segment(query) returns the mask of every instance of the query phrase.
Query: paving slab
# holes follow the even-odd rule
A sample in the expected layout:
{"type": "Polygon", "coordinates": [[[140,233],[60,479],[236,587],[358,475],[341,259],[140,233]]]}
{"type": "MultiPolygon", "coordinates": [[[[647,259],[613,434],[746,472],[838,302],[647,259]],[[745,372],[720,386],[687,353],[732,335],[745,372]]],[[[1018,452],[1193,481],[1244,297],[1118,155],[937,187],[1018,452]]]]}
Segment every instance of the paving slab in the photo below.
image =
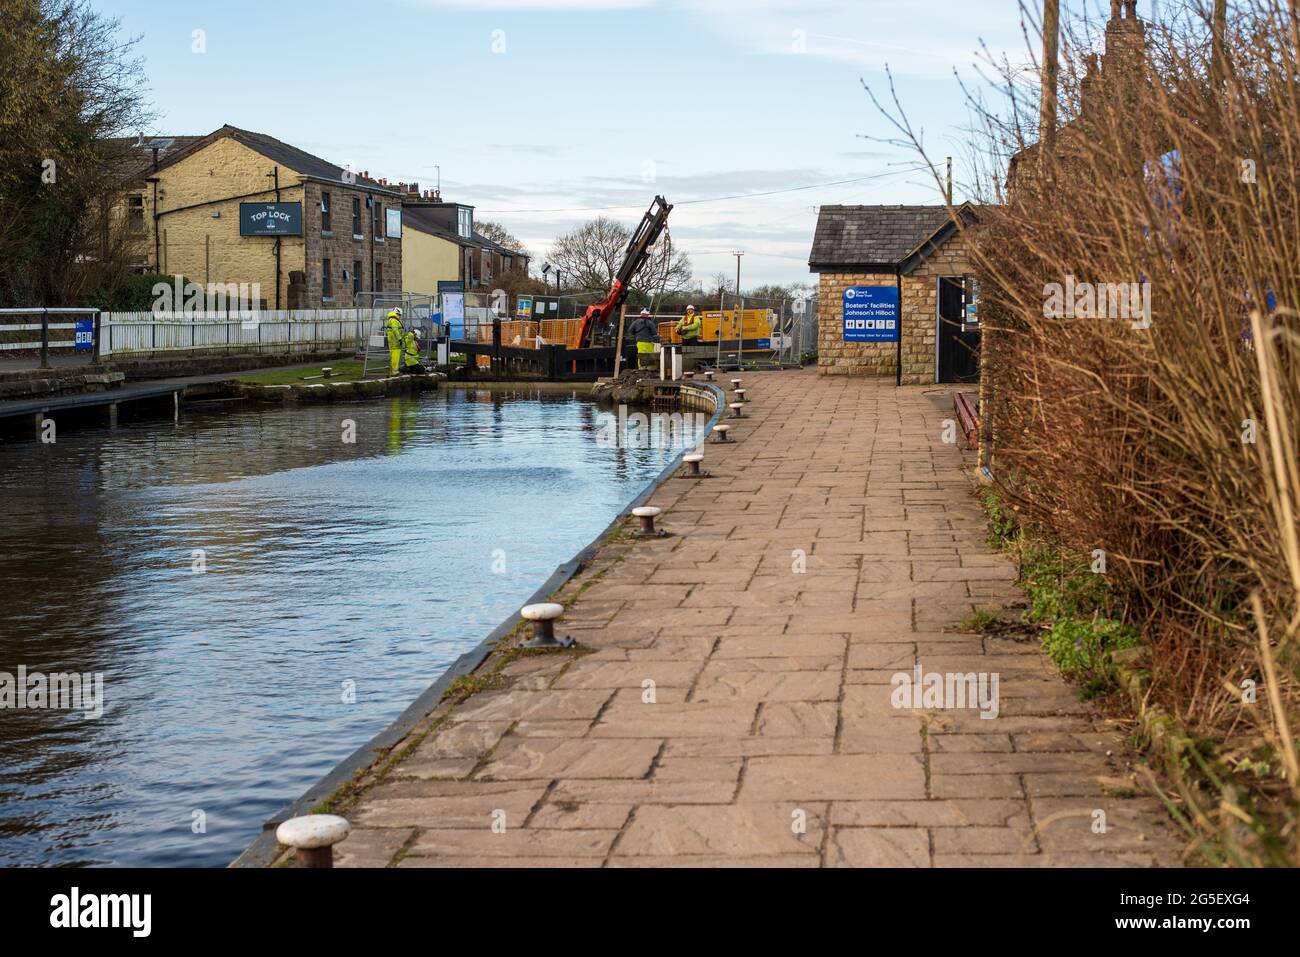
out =
{"type": "Polygon", "coordinates": [[[1121,731],[1061,677],[1036,643],[962,632],[957,623],[977,608],[999,609],[1020,599],[1014,565],[987,545],[987,524],[975,498],[970,454],[942,441],[945,407],[933,389],[804,371],[746,373],[752,399],[732,445],[708,447],[712,482],[666,482],[649,496],[672,535],[662,540],[606,543],[557,599],[566,606],[561,629],[578,640],[579,652],[509,661],[489,687],[450,709],[448,720],[341,809],[355,828],[338,853],[339,866],[836,867],[1147,867],[1179,865],[1182,843],[1157,801],[1141,792],[1121,731]],[[923,676],[998,676],[998,716],[984,719],[969,701],[893,699],[921,667],[923,676]]]}

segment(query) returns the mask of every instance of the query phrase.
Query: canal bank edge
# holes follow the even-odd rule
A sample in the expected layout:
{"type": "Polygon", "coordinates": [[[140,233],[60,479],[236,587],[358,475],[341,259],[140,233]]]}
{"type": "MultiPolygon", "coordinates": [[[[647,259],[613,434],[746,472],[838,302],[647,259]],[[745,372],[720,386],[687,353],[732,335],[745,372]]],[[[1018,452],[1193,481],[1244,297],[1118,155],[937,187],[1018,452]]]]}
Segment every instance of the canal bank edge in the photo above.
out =
{"type": "Polygon", "coordinates": [[[438,373],[415,375],[401,375],[375,379],[327,381],[310,383],[276,384],[270,385],[232,380],[227,384],[234,397],[262,403],[307,404],[340,401],[350,401],[363,398],[388,397],[435,390],[446,377],[438,373]]]}
{"type": "MultiPolygon", "coordinates": [[[[349,786],[360,773],[374,766],[405,738],[441,704],[446,691],[457,679],[473,673],[491,656],[500,642],[514,632],[524,620],[517,610],[492,631],[474,648],[459,657],[386,728],[348,756],[298,798],[264,823],[262,831],[228,867],[235,868],[263,868],[272,866],[283,852],[274,834],[279,825],[290,818],[308,813],[349,786]]],[[[667,480],[677,472],[688,449],[683,449],[647,485],[592,541],[568,561],[560,565],[523,605],[543,602],[562,588],[588,565],[610,535],[667,480]]],[[[706,408],[711,402],[713,411],[704,431],[706,437],[720,420],[726,408],[726,395],[719,386],[707,383],[691,382],[681,384],[680,393],[685,407],[706,408]]]]}

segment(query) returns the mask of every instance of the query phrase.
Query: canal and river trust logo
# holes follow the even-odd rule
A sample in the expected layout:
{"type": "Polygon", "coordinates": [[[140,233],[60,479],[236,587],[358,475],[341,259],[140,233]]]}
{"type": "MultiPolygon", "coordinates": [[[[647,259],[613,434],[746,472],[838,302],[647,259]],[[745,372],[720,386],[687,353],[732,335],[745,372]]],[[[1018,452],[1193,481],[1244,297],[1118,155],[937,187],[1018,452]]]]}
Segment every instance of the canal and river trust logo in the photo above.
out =
{"type": "Polygon", "coordinates": [[[19,665],[16,674],[0,671],[0,710],[53,710],[80,711],[87,720],[102,717],[104,704],[103,673],[46,673],[28,670],[25,665],[19,665]]]}

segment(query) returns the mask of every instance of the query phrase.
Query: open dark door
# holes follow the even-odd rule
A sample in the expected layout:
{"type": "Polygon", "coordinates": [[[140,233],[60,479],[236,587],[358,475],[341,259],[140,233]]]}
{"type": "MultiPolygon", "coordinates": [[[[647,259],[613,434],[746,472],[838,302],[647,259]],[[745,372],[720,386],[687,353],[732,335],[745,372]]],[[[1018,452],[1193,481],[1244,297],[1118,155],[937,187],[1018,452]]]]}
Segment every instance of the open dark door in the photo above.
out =
{"type": "Polygon", "coordinates": [[[978,355],[979,345],[979,328],[976,322],[967,322],[968,316],[973,319],[975,310],[967,310],[973,299],[972,284],[962,277],[941,277],[939,281],[938,298],[939,313],[937,342],[938,378],[939,383],[961,383],[977,381],[979,374],[978,355]]]}

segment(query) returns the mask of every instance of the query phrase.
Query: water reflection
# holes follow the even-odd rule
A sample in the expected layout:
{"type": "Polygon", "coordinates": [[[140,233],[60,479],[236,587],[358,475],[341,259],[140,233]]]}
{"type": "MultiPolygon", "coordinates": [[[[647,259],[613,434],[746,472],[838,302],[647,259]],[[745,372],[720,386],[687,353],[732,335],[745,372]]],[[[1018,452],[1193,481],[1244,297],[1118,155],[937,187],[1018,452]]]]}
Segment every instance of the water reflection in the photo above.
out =
{"type": "Polygon", "coordinates": [[[567,394],[512,396],[480,390],[370,403],[187,416],[181,423],[139,421],[117,429],[62,430],[55,446],[24,442],[0,445],[0,484],[9,517],[0,530],[0,671],[103,672],[106,710],[98,721],[54,710],[0,710],[0,864],[224,865],[253,837],[263,821],[390,721],[459,654],[471,647],[601,529],[673,454],[660,448],[605,448],[597,440],[597,410],[567,394]],[[504,553],[504,570],[492,573],[496,550],[504,553]]]}

